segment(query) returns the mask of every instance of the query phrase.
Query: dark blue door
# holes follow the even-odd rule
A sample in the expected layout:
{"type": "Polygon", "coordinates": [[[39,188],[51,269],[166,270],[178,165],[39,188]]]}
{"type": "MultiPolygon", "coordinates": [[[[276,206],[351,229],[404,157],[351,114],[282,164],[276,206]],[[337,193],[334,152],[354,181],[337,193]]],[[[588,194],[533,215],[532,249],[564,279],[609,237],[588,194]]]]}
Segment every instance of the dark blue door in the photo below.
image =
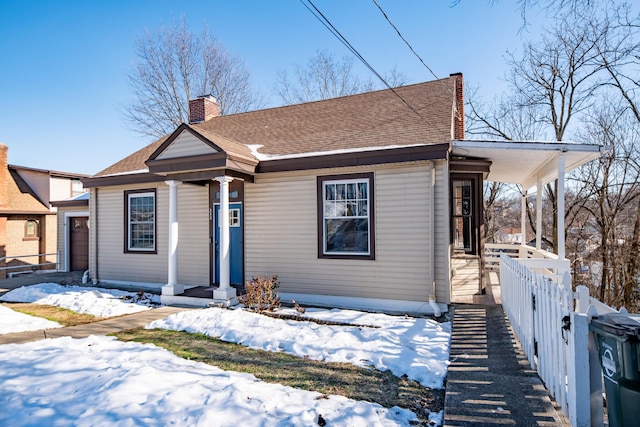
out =
{"type": "MultiPolygon", "coordinates": [[[[243,243],[242,239],[243,233],[243,225],[242,204],[238,203],[231,203],[229,206],[229,224],[230,246],[230,280],[231,284],[243,284],[243,243]]],[[[220,205],[215,205],[215,235],[214,235],[215,249],[214,256],[216,260],[216,268],[215,281],[219,284],[219,239],[220,235],[219,220],[219,211],[220,205]]]]}

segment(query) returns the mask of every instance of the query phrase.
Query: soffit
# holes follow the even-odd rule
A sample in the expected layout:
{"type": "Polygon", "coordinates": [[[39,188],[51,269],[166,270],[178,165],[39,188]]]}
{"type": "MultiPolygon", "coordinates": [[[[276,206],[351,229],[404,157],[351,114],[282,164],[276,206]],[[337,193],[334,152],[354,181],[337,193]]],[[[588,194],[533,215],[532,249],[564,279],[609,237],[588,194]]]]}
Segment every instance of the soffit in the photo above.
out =
{"type": "Polygon", "coordinates": [[[486,179],[490,181],[519,184],[528,189],[534,187],[540,181],[545,184],[558,178],[558,163],[561,155],[564,156],[565,166],[565,172],[569,172],[590,161],[599,157],[603,151],[603,146],[565,142],[499,141],[476,141],[466,140],[452,142],[452,157],[456,156],[487,160],[491,162],[491,169],[486,179]]]}

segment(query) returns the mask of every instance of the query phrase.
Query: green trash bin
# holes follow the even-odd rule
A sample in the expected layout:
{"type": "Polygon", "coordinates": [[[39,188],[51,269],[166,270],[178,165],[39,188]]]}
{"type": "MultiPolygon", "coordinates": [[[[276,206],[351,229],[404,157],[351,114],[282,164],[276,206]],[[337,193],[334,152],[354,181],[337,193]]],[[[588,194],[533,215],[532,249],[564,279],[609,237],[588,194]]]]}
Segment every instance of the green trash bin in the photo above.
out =
{"type": "Polygon", "coordinates": [[[592,318],[589,329],[594,332],[600,361],[603,372],[609,422],[610,427],[624,426],[622,427],[640,426],[640,323],[627,315],[612,313],[592,318]]]}

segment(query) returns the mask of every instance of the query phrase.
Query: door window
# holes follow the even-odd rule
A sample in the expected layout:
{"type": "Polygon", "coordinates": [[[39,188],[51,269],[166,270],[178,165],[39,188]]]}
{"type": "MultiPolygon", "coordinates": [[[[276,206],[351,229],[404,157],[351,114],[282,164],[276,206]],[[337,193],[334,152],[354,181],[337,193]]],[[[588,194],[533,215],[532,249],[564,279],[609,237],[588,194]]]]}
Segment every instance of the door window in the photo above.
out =
{"type": "Polygon", "coordinates": [[[473,203],[472,180],[457,180],[453,182],[453,203],[454,249],[468,253],[473,253],[473,203]]]}

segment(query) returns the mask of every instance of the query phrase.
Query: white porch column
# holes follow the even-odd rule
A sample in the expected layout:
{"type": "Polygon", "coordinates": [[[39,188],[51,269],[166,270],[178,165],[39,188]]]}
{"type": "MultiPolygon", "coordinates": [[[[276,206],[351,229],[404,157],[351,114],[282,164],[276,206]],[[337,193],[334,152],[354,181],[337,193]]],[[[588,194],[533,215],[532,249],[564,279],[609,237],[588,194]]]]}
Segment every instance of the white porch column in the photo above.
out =
{"type": "Polygon", "coordinates": [[[168,242],[168,273],[167,285],[163,287],[162,293],[166,295],[177,295],[184,292],[184,287],[178,284],[177,276],[178,272],[178,205],[177,188],[182,182],[173,180],[164,181],[169,187],[169,219],[168,242]]]}
{"type": "Polygon", "coordinates": [[[542,227],[543,219],[542,215],[543,193],[543,185],[541,180],[538,180],[536,186],[537,184],[536,203],[536,249],[541,251],[542,245],[542,227]]]}
{"type": "Polygon", "coordinates": [[[521,245],[525,245],[527,243],[526,236],[526,221],[527,215],[526,217],[527,207],[527,197],[528,193],[527,190],[523,189],[523,193],[521,201],[521,245]]]}
{"type": "Polygon", "coordinates": [[[227,176],[215,178],[220,184],[220,206],[218,218],[220,231],[219,232],[219,281],[220,279],[219,288],[213,292],[214,300],[222,300],[227,301],[236,298],[236,290],[230,286],[230,243],[229,220],[229,183],[234,179],[227,176]]]}
{"type": "Polygon", "coordinates": [[[558,258],[562,260],[565,259],[565,217],[564,219],[565,211],[565,155],[561,154],[558,159],[558,174],[557,207],[557,223],[558,233],[557,240],[558,258]]]}

